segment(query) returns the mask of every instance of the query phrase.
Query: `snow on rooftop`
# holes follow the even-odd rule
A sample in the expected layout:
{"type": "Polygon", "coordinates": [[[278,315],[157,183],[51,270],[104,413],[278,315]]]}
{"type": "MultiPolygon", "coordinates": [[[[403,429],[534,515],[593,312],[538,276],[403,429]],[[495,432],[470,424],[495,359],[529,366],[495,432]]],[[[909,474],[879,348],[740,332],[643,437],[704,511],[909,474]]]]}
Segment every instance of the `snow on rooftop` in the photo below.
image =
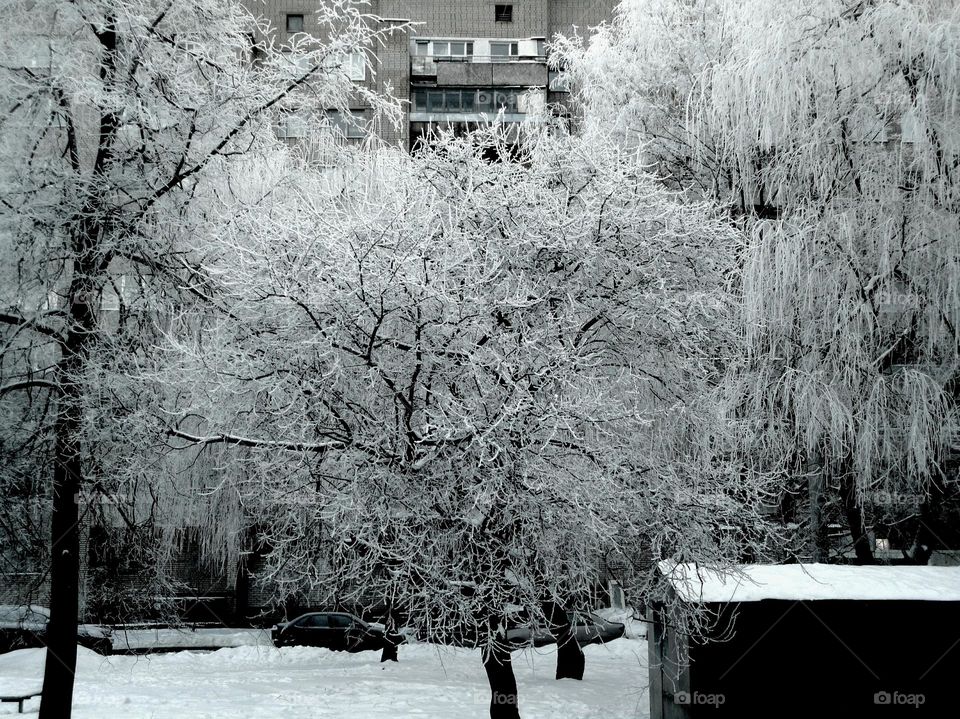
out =
{"type": "Polygon", "coordinates": [[[768,599],[781,600],[879,600],[960,601],[960,567],[902,566],[863,566],[812,564],[772,565],[740,565],[733,571],[719,571],[692,564],[675,564],[661,561],[659,570],[667,576],[682,599],[697,602],[748,602],[768,599]]]}

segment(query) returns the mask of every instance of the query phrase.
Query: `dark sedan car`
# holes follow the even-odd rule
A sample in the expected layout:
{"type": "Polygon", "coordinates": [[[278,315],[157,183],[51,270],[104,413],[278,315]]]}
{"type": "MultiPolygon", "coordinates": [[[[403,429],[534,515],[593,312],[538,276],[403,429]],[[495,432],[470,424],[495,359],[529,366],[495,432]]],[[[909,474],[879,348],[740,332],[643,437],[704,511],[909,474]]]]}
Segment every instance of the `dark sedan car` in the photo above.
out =
{"type": "MultiPolygon", "coordinates": [[[[291,621],[275,625],[271,631],[271,637],[276,647],[296,645],[324,647],[334,650],[357,652],[367,650],[378,650],[384,647],[387,637],[382,625],[368,623],[351,614],[339,612],[315,612],[302,615],[291,621]]],[[[403,640],[399,636],[390,638],[395,644],[403,640]]]]}
{"type": "MultiPolygon", "coordinates": [[[[45,639],[50,616],[48,608],[35,605],[0,605],[0,653],[17,649],[45,646],[45,639]]],[[[78,629],[77,643],[101,654],[110,654],[112,650],[112,634],[109,628],[86,624],[79,624],[78,629]]]]}
{"type": "MultiPolygon", "coordinates": [[[[597,643],[605,643],[624,636],[625,630],[624,624],[607,620],[593,613],[579,612],[568,612],[567,616],[572,626],[578,644],[582,646],[597,643]]],[[[534,631],[527,625],[520,624],[507,629],[507,641],[514,646],[523,646],[532,644],[539,647],[550,644],[556,641],[552,634],[544,628],[534,631]]]]}

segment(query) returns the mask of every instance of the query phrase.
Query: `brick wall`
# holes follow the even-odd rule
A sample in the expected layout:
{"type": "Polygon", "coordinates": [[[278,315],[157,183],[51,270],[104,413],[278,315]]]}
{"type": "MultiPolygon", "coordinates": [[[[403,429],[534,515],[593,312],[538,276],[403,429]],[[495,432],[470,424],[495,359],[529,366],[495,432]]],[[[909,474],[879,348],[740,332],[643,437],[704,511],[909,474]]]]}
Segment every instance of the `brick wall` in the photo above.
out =
{"type": "Polygon", "coordinates": [[[575,26],[581,35],[587,35],[589,28],[597,26],[606,20],[611,20],[617,0],[550,0],[549,5],[549,36],[559,33],[566,34],[571,34],[575,26]]]}
{"type": "MultiPolygon", "coordinates": [[[[415,30],[420,36],[522,38],[551,35],[556,32],[566,32],[574,25],[584,30],[611,17],[616,0],[514,0],[510,2],[495,2],[491,0],[372,0],[369,13],[385,18],[401,18],[424,23],[415,30]],[[496,22],[495,4],[509,4],[513,6],[513,21],[508,23],[496,22]]],[[[254,14],[267,18],[278,30],[278,40],[286,41],[286,14],[293,13],[304,15],[305,31],[315,34],[318,28],[314,13],[318,0],[249,0],[249,7],[254,14]]]]}
{"type": "MultiPolygon", "coordinates": [[[[383,94],[389,89],[393,96],[405,102],[409,100],[410,90],[409,35],[404,32],[396,32],[386,37],[384,45],[379,48],[375,62],[376,82],[376,89],[383,94]]],[[[388,144],[406,146],[407,125],[406,110],[399,126],[395,127],[385,121],[377,129],[379,135],[388,144]]],[[[390,17],[388,14],[380,17],[390,17]]]]}
{"type": "Polygon", "coordinates": [[[379,0],[379,16],[389,18],[404,18],[423,23],[413,31],[419,36],[461,38],[485,37],[522,38],[546,35],[548,19],[548,0],[515,0],[511,3],[497,3],[486,0],[379,0]],[[508,23],[495,21],[495,4],[513,4],[513,21],[508,23]]]}

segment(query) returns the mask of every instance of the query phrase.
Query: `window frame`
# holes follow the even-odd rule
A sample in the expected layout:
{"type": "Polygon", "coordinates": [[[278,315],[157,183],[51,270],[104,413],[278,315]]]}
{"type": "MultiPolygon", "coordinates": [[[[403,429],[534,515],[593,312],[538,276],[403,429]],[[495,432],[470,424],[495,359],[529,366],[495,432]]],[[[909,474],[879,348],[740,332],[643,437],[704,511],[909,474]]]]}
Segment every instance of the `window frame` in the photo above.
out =
{"type": "Polygon", "coordinates": [[[274,130],[275,134],[278,139],[303,139],[310,136],[310,119],[306,116],[300,113],[294,111],[292,112],[281,112],[274,123],[274,130]]]}
{"type": "Polygon", "coordinates": [[[358,109],[345,112],[338,110],[329,110],[324,113],[324,130],[343,141],[363,141],[369,136],[368,127],[369,119],[366,110],[358,109]]]}
{"type": "Polygon", "coordinates": [[[427,41],[428,47],[427,54],[432,57],[449,58],[465,58],[474,56],[474,48],[475,44],[473,40],[463,39],[439,39],[427,41]],[[459,45],[463,47],[463,53],[453,53],[453,45],[459,45]],[[444,52],[438,52],[438,47],[444,47],[444,52]]]}
{"type": "Polygon", "coordinates": [[[494,4],[495,22],[502,23],[513,23],[513,4],[494,4]]]}
{"type": "Polygon", "coordinates": [[[443,106],[445,112],[462,112],[462,92],[458,89],[445,89],[444,94],[443,106]]]}
{"type": "Polygon", "coordinates": [[[441,89],[430,89],[426,91],[427,100],[426,103],[427,113],[438,112],[444,112],[445,106],[445,100],[444,91],[441,89]],[[435,102],[438,97],[439,99],[439,105],[435,102]]]}
{"type": "Polygon", "coordinates": [[[490,49],[490,57],[497,57],[495,58],[505,57],[510,58],[519,56],[519,42],[506,40],[507,41],[491,41],[489,45],[490,49]],[[494,47],[505,47],[507,51],[505,54],[494,53],[494,47]]]}
{"type": "Polygon", "coordinates": [[[361,82],[366,80],[366,54],[361,50],[343,55],[341,62],[341,67],[352,81],[361,82]]]}
{"type": "Polygon", "coordinates": [[[527,91],[516,88],[497,89],[483,88],[415,88],[411,98],[412,112],[432,114],[494,114],[502,111],[508,114],[525,114],[520,112],[520,99],[527,91]]]}

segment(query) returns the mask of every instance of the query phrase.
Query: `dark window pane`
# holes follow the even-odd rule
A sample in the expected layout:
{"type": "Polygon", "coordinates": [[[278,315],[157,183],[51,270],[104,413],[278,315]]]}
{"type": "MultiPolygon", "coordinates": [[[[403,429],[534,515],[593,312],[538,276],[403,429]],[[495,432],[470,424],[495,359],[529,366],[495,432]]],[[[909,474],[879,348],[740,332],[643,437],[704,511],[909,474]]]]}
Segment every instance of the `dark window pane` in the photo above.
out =
{"type": "Polygon", "coordinates": [[[495,4],[495,22],[512,22],[513,18],[513,6],[510,4],[495,4]]]}
{"type": "Polygon", "coordinates": [[[459,111],[461,107],[461,99],[460,101],[461,93],[457,90],[445,91],[445,108],[449,111],[459,111]]]}
{"type": "Polygon", "coordinates": [[[286,14],[286,29],[288,33],[296,33],[304,31],[304,15],[300,14],[286,14]]]}
{"type": "Polygon", "coordinates": [[[367,118],[366,111],[362,110],[357,110],[350,113],[344,113],[337,111],[331,111],[326,113],[327,120],[332,131],[348,139],[362,139],[366,137],[366,128],[367,118]]]}
{"type": "Polygon", "coordinates": [[[443,91],[432,91],[428,93],[428,111],[435,112],[439,112],[443,110],[443,91]]]}

